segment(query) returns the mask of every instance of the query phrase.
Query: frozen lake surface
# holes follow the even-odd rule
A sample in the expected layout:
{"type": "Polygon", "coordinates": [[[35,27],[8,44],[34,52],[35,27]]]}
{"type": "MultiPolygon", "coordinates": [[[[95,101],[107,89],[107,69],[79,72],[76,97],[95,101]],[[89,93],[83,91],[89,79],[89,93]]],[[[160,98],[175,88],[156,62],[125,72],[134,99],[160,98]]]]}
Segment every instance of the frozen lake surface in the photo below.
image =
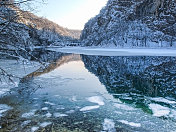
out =
{"type": "Polygon", "coordinates": [[[160,48],[156,49],[148,48],[108,48],[86,47],[62,47],[64,48],[56,47],[51,47],[47,49],[49,50],[58,52],[69,53],[82,54],[87,55],[91,55],[108,56],[176,56],[176,49],[164,49],[160,48]]]}
{"type": "MultiPolygon", "coordinates": [[[[176,128],[176,57],[159,56],[149,56],[155,53],[147,51],[148,56],[138,56],[140,53],[136,56],[131,55],[134,54],[128,50],[123,52],[129,52],[128,56],[113,56],[118,50],[110,50],[102,51],[98,49],[99,52],[103,53],[101,56],[59,53],[58,59],[53,59],[48,66],[43,69],[38,68],[34,69],[31,69],[30,65],[16,64],[14,60],[1,60],[1,66],[17,75],[22,77],[22,79],[16,81],[16,84],[11,86],[10,88],[6,86],[5,82],[0,83],[0,131],[24,131],[28,132],[41,131],[54,131],[63,132],[67,131],[82,132],[80,131],[90,132],[94,131],[101,132],[114,132],[118,131],[129,132],[175,132],[176,128]],[[26,73],[20,67],[26,66],[26,73]],[[102,56],[105,52],[106,52],[106,56],[102,56]],[[15,72],[13,69],[16,67],[15,72]]],[[[170,52],[173,50],[168,50],[173,56],[175,52],[170,52]]],[[[86,49],[87,54],[89,54],[89,49],[86,49]]],[[[78,53],[77,49],[74,53],[78,53]]],[[[162,55],[166,55],[166,51],[162,55]]],[[[160,54],[158,51],[156,55],[160,54]]],[[[79,53],[82,53],[82,49],[79,53]]]]}

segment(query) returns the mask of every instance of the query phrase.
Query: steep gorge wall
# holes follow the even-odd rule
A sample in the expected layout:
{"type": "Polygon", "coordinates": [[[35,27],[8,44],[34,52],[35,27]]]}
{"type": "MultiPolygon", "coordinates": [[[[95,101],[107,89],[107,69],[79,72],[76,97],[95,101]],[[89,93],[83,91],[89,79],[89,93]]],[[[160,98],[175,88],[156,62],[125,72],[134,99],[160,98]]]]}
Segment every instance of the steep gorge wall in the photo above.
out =
{"type": "Polygon", "coordinates": [[[102,9],[98,15],[90,20],[86,24],[81,36],[81,40],[83,41],[85,46],[100,45],[112,45],[126,47],[136,46],[143,47],[161,47],[163,46],[168,47],[176,45],[176,0],[109,0],[106,6],[102,9]]]}

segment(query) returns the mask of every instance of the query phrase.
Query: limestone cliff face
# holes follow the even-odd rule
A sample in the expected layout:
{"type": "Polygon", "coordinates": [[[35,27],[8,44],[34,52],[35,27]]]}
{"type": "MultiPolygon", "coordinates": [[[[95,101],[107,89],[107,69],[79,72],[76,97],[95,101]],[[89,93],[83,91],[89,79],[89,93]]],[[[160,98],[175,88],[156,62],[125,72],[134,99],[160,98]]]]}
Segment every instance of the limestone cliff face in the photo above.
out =
{"type": "Polygon", "coordinates": [[[176,41],[176,0],[109,0],[104,8],[100,12],[96,17],[92,18],[89,22],[85,24],[85,27],[82,33],[81,38],[83,40],[84,44],[89,46],[94,45],[104,45],[129,46],[134,46],[157,47],[164,46],[169,47],[174,45],[176,41]]]}

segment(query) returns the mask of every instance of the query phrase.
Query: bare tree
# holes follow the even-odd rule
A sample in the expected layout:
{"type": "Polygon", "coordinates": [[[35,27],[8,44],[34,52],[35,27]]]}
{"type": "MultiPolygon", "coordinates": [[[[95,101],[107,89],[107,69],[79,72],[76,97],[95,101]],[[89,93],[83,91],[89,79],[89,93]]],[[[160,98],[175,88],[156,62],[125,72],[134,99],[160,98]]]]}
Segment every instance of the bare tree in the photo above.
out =
{"type": "MultiPolygon", "coordinates": [[[[25,40],[28,39],[22,36],[25,36],[25,30],[27,30],[27,25],[24,24],[23,17],[28,15],[29,10],[30,11],[33,11],[32,5],[37,1],[33,0],[0,0],[0,52],[1,56],[4,56],[11,57],[18,60],[22,60],[23,62],[28,61],[28,58],[32,58],[31,57],[36,60],[40,63],[43,64],[39,59],[35,57],[26,49],[26,45],[29,45],[27,41],[25,40]],[[15,43],[19,41],[18,39],[22,40],[21,45],[19,45],[15,43]],[[21,38],[17,38],[16,36],[20,36],[21,33],[21,38]],[[29,57],[25,57],[24,58],[24,54],[27,56],[29,57]],[[8,42],[7,40],[8,38],[8,42]]],[[[0,66],[0,82],[2,79],[2,77],[6,77],[9,81],[13,82],[13,79],[14,75],[11,75],[13,74],[7,72],[5,69],[0,66]]],[[[43,2],[43,0],[40,1],[43,2]]]]}

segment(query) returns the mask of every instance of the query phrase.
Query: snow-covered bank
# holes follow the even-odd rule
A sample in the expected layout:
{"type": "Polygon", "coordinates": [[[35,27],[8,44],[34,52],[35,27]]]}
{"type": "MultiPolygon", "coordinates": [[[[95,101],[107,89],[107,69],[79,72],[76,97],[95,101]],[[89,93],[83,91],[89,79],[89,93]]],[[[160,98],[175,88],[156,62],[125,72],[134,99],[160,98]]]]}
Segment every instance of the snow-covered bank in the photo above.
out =
{"type": "Polygon", "coordinates": [[[48,50],[59,52],[68,53],[83,54],[88,55],[92,55],[109,56],[176,56],[176,49],[157,49],[141,48],[99,48],[83,47],[66,47],[62,48],[58,47],[49,47],[48,50]]]}

